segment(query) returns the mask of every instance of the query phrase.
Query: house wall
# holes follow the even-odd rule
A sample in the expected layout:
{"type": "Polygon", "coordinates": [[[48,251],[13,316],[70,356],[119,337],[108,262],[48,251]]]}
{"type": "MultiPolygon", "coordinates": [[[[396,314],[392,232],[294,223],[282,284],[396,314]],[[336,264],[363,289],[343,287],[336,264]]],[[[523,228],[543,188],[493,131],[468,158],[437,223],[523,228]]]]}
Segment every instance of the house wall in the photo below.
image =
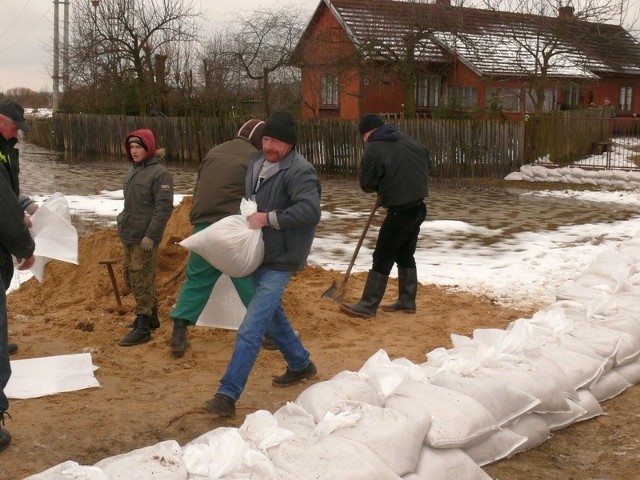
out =
{"type": "Polygon", "coordinates": [[[301,94],[302,99],[301,114],[301,119],[327,118],[336,119],[355,119],[359,117],[361,92],[360,86],[361,76],[357,63],[357,52],[340,25],[326,7],[321,7],[320,14],[315,23],[307,30],[306,41],[301,44],[301,48],[297,55],[302,59],[301,94]],[[320,101],[321,79],[322,75],[336,75],[339,80],[339,104],[337,108],[323,108],[320,101]]]}
{"type": "MultiPolygon", "coordinates": [[[[298,57],[302,72],[301,91],[302,102],[301,119],[327,118],[334,119],[355,120],[364,112],[399,114],[403,112],[404,86],[398,77],[379,66],[360,65],[356,50],[340,24],[325,5],[321,4],[314,20],[305,33],[305,38],[299,45],[298,57]],[[320,107],[320,88],[322,75],[336,75],[339,80],[339,105],[333,109],[320,107]]],[[[592,104],[602,107],[605,98],[609,98],[619,117],[640,113],[640,79],[604,78],[582,83],[580,104],[586,107],[592,104]],[[633,86],[632,107],[629,111],[619,111],[621,86],[633,86]]],[[[486,94],[488,89],[497,87],[527,89],[529,84],[519,78],[491,80],[482,78],[461,62],[454,60],[442,79],[442,86],[464,86],[477,88],[477,110],[487,108],[486,94]]],[[[550,82],[547,88],[556,90],[556,109],[561,109],[565,103],[563,82],[550,82]]],[[[503,112],[504,117],[511,120],[522,119],[525,113],[523,106],[520,112],[503,112]]]]}

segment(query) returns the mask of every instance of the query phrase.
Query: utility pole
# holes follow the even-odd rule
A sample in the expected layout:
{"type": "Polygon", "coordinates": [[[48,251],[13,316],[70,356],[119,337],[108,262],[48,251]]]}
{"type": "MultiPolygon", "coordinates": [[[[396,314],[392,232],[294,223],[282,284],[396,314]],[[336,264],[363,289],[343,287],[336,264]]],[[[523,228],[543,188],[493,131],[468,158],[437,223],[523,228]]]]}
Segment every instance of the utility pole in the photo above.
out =
{"type": "Polygon", "coordinates": [[[69,7],[70,1],[68,0],[64,0],[64,25],[63,29],[64,33],[63,46],[63,89],[65,92],[68,90],[69,76],[69,7]]]}
{"type": "Polygon", "coordinates": [[[60,90],[59,83],[60,79],[59,72],[59,8],[60,0],[53,0],[54,6],[54,27],[53,50],[53,73],[52,77],[53,83],[53,111],[56,112],[58,108],[60,90]]]}

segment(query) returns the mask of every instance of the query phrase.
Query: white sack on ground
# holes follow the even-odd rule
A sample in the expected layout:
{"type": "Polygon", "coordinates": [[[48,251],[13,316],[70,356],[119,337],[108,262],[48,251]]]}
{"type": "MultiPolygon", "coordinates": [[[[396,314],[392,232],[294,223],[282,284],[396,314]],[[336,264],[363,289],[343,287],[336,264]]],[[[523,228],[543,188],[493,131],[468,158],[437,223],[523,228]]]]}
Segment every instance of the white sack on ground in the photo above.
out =
{"type": "MultiPolygon", "coordinates": [[[[226,217],[179,242],[180,245],[198,254],[214,267],[231,277],[237,278],[249,275],[255,271],[261,264],[264,256],[264,246],[261,229],[251,229],[246,218],[250,213],[243,213],[226,217]]],[[[257,208],[256,203],[242,199],[241,210],[254,213],[257,208]]]]}
{"type": "MultiPolygon", "coordinates": [[[[330,435],[342,437],[359,442],[367,446],[383,460],[394,472],[400,476],[414,471],[416,466],[423,442],[430,425],[430,419],[416,415],[412,415],[389,408],[378,407],[358,402],[344,402],[339,405],[342,412],[355,413],[355,421],[334,430],[330,435]]],[[[319,429],[326,420],[317,425],[319,429]]]]}
{"type": "Polygon", "coordinates": [[[484,472],[477,463],[466,454],[463,450],[455,448],[441,449],[436,449],[423,445],[414,474],[416,480],[491,480],[491,477],[484,472]]]}
{"type": "Polygon", "coordinates": [[[482,404],[492,415],[500,427],[511,422],[522,415],[529,412],[539,404],[540,400],[525,392],[513,387],[499,379],[489,378],[479,378],[464,376],[451,372],[442,372],[430,378],[431,383],[467,395],[482,404]]]}
{"type": "Polygon", "coordinates": [[[17,399],[35,398],[58,393],[73,391],[100,386],[93,373],[97,367],[93,367],[91,353],[82,353],[29,359],[11,360],[12,375],[4,391],[8,398],[17,399]]]}
{"type": "Polygon", "coordinates": [[[31,233],[36,245],[34,253],[36,260],[31,270],[38,281],[42,282],[44,278],[44,267],[50,259],[54,259],[78,265],[78,232],[71,222],[71,217],[68,204],[64,196],[60,193],[55,193],[45,201],[31,217],[32,224],[31,233]]]}
{"type": "Polygon", "coordinates": [[[187,480],[187,470],[182,460],[182,452],[178,443],[172,439],[156,444],[102,460],[94,465],[107,473],[109,480],[144,480],[148,479],[161,480],[187,480]]]}
{"type": "Polygon", "coordinates": [[[24,480],[110,480],[108,475],[98,467],[90,466],[83,466],[74,461],[66,461],[37,474],[25,478],[24,480]]]}
{"type": "Polygon", "coordinates": [[[411,416],[419,416],[426,419],[431,419],[431,425],[424,441],[425,444],[435,448],[453,448],[467,446],[486,437],[492,432],[498,429],[497,422],[484,406],[469,396],[435,385],[414,380],[408,380],[398,387],[396,391],[385,401],[385,407],[394,409],[411,416]]]}
{"type": "Polygon", "coordinates": [[[312,441],[293,438],[286,440],[273,452],[272,459],[275,466],[281,470],[281,480],[299,480],[303,479],[326,480],[400,480],[399,476],[370,449],[365,445],[355,441],[333,435],[329,435],[312,441]]]}
{"type": "Polygon", "coordinates": [[[244,318],[246,310],[233,283],[228,275],[222,274],[215,284],[208,301],[198,319],[195,325],[210,327],[237,330],[244,318]]]}
{"type": "Polygon", "coordinates": [[[316,383],[310,386],[300,393],[295,402],[312,415],[316,423],[319,423],[324,417],[327,412],[338,413],[340,403],[348,400],[357,401],[376,406],[383,406],[382,402],[371,385],[354,372],[343,371],[339,373],[330,380],[316,383]]]}
{"type": "Polygon", "coordinates": [[[482,441],[463,449],[466,454],[476,462],[480,467],[508,457],[512,455],[521,446],[526,443],[527,438],[515,433],[509,429],[500,429],[495,431],[488,437],[482,441]]]}

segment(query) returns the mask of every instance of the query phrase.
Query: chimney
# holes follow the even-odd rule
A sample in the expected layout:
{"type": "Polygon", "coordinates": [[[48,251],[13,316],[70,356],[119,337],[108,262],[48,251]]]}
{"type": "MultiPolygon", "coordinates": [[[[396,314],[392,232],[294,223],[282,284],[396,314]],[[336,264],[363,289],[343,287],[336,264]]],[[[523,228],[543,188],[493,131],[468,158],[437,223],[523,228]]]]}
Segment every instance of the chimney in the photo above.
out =
{"type": "Polygon", "coordinates": [[[558,17],[562,20],[569,20],[573,18],[574,14],[574,7],[570,6],[562,6],[564,7],[559,7],[558,12],[558,17]]]}

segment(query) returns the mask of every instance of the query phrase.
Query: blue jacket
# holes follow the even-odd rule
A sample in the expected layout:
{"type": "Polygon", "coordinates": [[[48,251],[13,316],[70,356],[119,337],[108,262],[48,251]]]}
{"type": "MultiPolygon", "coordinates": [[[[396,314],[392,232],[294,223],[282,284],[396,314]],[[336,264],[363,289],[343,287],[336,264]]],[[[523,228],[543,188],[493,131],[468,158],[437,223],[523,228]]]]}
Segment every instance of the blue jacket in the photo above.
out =
{"type": "Polygon", "coordinates": [[[278,162],[278,171],[262,182],[254,197],[254,189],[265,158],[262,152],[255,153],[249,162],[245,185],[246,198],[255,198],[259,212],[275,212],[278,224],[262,228],[265,251],[262,268],[280,271],[300,271],[305,265],[321,215],[321,186],[315,168],[299,153],[294,149],[278,162]]]}

